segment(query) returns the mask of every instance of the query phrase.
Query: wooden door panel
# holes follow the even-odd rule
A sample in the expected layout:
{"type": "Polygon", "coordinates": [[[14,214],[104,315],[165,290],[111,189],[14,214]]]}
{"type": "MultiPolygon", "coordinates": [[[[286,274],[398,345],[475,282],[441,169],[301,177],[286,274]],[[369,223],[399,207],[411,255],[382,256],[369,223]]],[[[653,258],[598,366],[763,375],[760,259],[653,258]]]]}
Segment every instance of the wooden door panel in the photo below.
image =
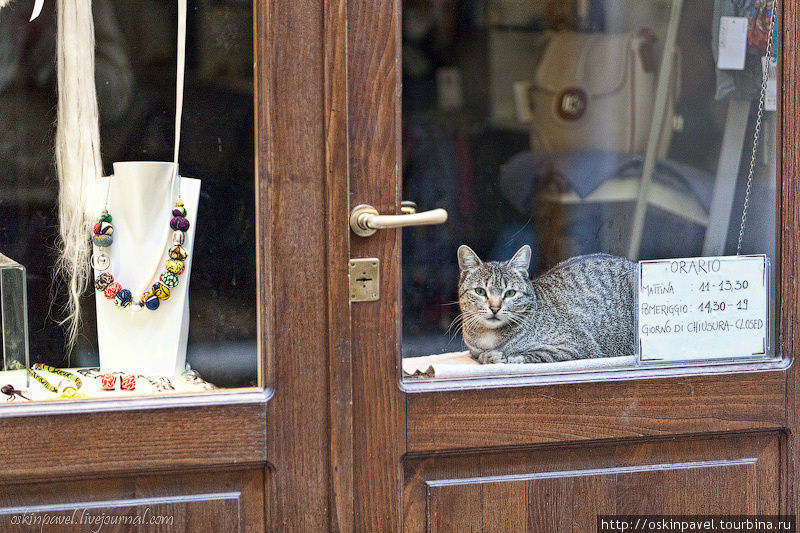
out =
{"type": "Polygon", "coordinates": [[[73,475],[77,472],[90,471],[97,475],[102,472],[110,475],[141,473],[180,469],[211,469],[228,464],[236,464],[238,468],[262,466],[266,464],[266,422],[264,414],[267,401],[264,391],[231,393],[223,392],[212,398],[202,398],[203,405],[180,406],[174,398],[132,398],[128,401],[106,404],[103,411],[93,411],[89,402],[76,406],[68,404],[42,406],[33,404],[18,406],[26,417],[7,416],[0,418],[0,431],[26,444],[26,454],[15,454],[13,445],[3,459],[0,471],[0,483],[28,482],[73,475]],[[113,404],[116,411],[105,412],[113,404]],[[32,416],[47,412],[52,416],[32,416]]]}
{"type": "Polygon", "coordinates": [[[653,442],[551,449],[533,448],[521,451],[410,459],[406,461],[406,477],[404,518],[406,531],[504,531],[557,532],[594,530],[597,514],[778,514],[781,493],[779,467],[782,434],[777,432],[701,439],[673,439],[653,442]]]}
{"type": "Polygon", "coordinates": [[[734,431],[779,429],[786,426],[785,395],[785,375],[781,372],[759,373],[591,383],[542,387],[468,390],[407,394],[408,428],[408,451],[421,453],[440,450],[540,444],[601,439],[648,437],[672,434],[711,433],[734,431]]]}
{"type": "Polygon", "coordinates": [[[265,531],[264,518],[264,470],[254,470],[171,474],[23,484],[8,484],[0,487],[0,530],[10,532],[39,530],[43,521],[50,521],[43,530],[71,532],[98,530],[116,532],[162,531],[191,533],[203,531],[250,532],[256,533],[265,531]],[[109,520],[102,525],[95,520],[109,520]]]}

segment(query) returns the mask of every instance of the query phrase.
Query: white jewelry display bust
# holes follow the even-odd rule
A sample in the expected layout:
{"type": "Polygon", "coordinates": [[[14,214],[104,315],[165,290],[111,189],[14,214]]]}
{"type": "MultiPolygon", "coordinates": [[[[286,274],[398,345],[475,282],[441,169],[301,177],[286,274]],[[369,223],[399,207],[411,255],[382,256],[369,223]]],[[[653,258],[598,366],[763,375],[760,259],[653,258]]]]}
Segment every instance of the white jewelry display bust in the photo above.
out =
{"type": "MultiPolygon", "coordinates": [[[[97,330],[101,372],[118,372],[171,377],[184,370],[189,326],[189,289],[201,180],[180,177],[181,195],[190,225],[183,245],[188,254],[178,286],[170,290],[170,296],[154,311],[145,308],[140,311],[119,308],[96,290],[97,330]]],[[[135,301],[159,279],[172,244],[172,231],[169,226],[175,204],[175,164],[163,162],[123,162],[114,164],[114,172],[110,184],[108,212],[113,216],[114,240],[112,247],[101,249],[94,247],[94,254],[105,253],[112,261],[108,270],[123,287],[131,291],[135,301]]],[[[104,182],[98,191],[95,211],[99,216],[104,204],[106,187],[104,182]]],[[[95,278],[101,273],[96,271],[95,278]]]]}

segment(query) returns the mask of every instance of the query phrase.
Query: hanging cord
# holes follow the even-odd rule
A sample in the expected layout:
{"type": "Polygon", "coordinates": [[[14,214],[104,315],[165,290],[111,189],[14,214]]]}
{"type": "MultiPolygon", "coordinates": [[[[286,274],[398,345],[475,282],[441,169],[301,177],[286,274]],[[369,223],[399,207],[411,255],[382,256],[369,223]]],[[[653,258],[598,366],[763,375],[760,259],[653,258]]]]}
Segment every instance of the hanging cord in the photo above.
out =
{"type": "MultiPolygon", "coordinates": [[[[181,191],[182,187],[178,161],[180,146],[185,70],[186,35],[187,21],[187,0],[178,0],[177,60],[176,83],[175,137],[174,154],[174,172],[172,181],[168,192],[170,199],[174,199],[175,203],[182,201],[181,191]]],[[[137,287],[135,294],[140,295],[157,275],[161,264],[160,256],[153,270],[147,278],[145,284],[141,287],[137,287]]],[[[105,212],[109,210],[111,184],[111,176],[108,176],[106,184],[104,207],[105,212]]],[[[168,226],[162,240],[165,244],[169,241],[171,232],[168,226]]]]}
{"type": "Polygon", "coordinates": [[[759,136],[762,122],[768,78],[769,67],[771,59],[773,44],[773,34],[776,22],[778,6],[778,0],[773,0],[773,6],[771,12],[769,27],[769,31],[764,64],[762,70],[762,81],[758,108],[754,132],[752,148],[742,215],[738,239],[736,256],[741,254],[743,237],[746,224],[757,153],[759,136]]]}
{"type": "MultiPolygon", "coordinates": [[[[176,198],[176,202],[182,202],[182,186],[179,171],[178,161],[179,157],[181,133],[184,91],[186,44],[187,18],[187,0],[178,0],[177,56],[176,87],[175,133],[174,156],[173,160],[175,169],[173,178],[174,182],[170,190],[170,196],[176,198]]],[[[107,212],[109,205],[111,179],[107,179],[104,208],[107,212]]]]}
{"type": "Polygon", "coordinates": [[[178,162],[179,158],[181,130],[184,90],[185,67],[186,45],[187,13],[187,0],[178,0],[178,21],[177,46],[176,99],[175,130],[174,162],[177,185],[177,202],[182,201],[181,190],[181,180],[179,174],[179,167],[178,162]]]}

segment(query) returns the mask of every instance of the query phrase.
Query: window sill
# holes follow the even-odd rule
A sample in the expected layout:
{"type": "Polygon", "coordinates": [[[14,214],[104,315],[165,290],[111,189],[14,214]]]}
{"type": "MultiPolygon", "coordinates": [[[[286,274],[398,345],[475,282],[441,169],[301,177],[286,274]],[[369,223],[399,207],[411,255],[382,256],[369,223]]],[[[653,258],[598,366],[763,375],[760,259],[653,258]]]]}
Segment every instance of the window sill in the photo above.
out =
{"type": "Polygon", "coordinates": [[[146,396],[116,397],[107,399],[96,398],[22,402],[9,402],[5,405],[0,405],[0,419],[31,416],[39,416],[149,410],[156,409],[226,406],[244,406],[256,404],[265,404],[273,395],[272,389],[246,388],[224,389],[191,393],[169,393],[146,396]]]}
{"type": "Polygon", "coordinates": [[[439,391],[449,391],[536,386],[583,383],[701,376],[772,371],[784,371],[791,366],[792,360],[788,358],[759,361],[733,363],[729,362],[707,363],[690,366],[617,368],[613,369],[564,372],[532,375],[499,375],[490,377],[456,378],[449,379],[433,378],[406,378],[400,380],[400,388],[406,393],[423,393],[439,391]]]}

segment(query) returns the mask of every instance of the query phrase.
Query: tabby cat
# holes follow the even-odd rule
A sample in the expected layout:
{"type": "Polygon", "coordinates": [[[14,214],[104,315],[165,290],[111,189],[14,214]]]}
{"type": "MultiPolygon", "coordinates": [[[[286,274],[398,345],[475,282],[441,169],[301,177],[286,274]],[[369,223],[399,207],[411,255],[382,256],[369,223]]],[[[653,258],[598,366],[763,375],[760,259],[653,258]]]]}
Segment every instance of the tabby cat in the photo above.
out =
{"type": "Polygon", "coordinates": [[[577,359],[629,355],[634,354],[634,308],[635,264],[627,259],[605,254],[594,254],[575,257],[560,263],[533,281],[529,280],[530,246],[524,245],[508,262],[483,262],[469,246],[461,246],[457,252],[460,271],[459,296],[464,340],[474,358],[481,363],[525,363],[567,361],[577,359]]]}

